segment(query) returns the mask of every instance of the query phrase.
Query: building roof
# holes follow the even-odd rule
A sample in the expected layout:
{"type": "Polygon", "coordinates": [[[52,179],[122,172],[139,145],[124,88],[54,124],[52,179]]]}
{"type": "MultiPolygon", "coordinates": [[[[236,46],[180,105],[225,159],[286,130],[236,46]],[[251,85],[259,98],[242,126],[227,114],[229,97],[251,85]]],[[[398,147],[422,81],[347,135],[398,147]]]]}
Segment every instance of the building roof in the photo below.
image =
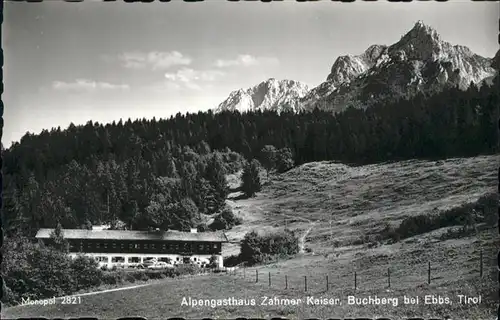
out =
{"type": "MultiPolygon", "coordinates": [[[[171,241],[186,241],[217,242],[228,242],[226,235],[222,232],[184,232],[171,230],[167,231],[140,231],[118,230],[97,230],[75,229],[62,229],[63,237],[67,239],[77,239],[122,240],[148,240],[171,241]]],[[[41,239],[45,239],[50,238],[50,235],[54,229],[48,228],[42,228],[36,233],[36,238],[41,239]]]]}

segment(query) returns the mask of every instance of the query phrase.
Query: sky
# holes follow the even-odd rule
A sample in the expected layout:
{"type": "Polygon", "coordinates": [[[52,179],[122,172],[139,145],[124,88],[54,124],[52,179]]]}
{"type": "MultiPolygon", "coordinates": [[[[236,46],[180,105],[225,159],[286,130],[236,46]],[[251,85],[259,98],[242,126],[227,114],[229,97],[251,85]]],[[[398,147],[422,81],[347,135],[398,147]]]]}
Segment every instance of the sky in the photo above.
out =
{"type": "Polygon", "coordinates": [[[298,80],[313,88],[325,80],[335,59],[340,55],[359,54],[372,44],[393,44],[419,20],[436,29],[444,41],[468,46],[475,53],[492,58],[498,49],[497,39],[499,10],[497,3],[468,1],[393,3],[382,1],[374,2],[338,3],[324,0],[308,3],[287,0],[275,3],[249,2],[231,2],[216,0],[192,3],[173,0],[169,3],[119,3],[91,1],[76,3],[49,1],[38,3],[4,2],[3,44],[4,56],[4,124],[2,142],[7,148],[27,132],[36,133],[59,126],[64,130],[70,123],[83,124],[90,120],[105,123],[131,118],[167,118],[177,113],[194,112],[217,107],[232,91],[253,86],[269,78],[298,80]]]}

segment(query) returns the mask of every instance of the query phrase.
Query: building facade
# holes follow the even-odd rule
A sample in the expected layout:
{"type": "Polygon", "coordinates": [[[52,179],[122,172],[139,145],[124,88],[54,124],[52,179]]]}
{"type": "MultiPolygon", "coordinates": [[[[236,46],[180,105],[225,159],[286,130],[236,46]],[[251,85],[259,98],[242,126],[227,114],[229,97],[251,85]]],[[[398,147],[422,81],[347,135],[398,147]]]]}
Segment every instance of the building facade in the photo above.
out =
{"type": "MultiPolygon", "coordinates": [[[[190,232],[170,231],[156,231],[152,232],[142,231],[63,229],[63,235],[69,244],[69,255],[73,257],[82,254],[93,257],[98,261],[100,266],[106,266],[110,268],[114,266],[121,267],[131,267],[153,258],[159,261],[163,261],[173,264],[194,264],[204,267],[208,265],[212,256],[216,256],[218,266],[223,268],[222,249],[222,244],[228,241],[224,233],[212,232],[202,232],[198,233],[195,229],[190,232]]],[[[49,245],[52,240],[50,236],[54,229],[44,229],[38,231],[36,238],[49,245]]]]}

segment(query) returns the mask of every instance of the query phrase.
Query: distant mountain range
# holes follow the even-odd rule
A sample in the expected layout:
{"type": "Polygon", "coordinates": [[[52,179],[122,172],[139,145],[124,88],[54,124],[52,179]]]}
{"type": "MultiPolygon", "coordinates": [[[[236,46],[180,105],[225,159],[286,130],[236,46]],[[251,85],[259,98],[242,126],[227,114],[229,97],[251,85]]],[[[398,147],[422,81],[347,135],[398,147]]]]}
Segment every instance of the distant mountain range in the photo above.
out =
{"type": "Polygon", "coordinates": [[[431,94],[438,92],[447,87],[457,86],[462,89],[467,89],[471,83],[478,85],[489,83],[496,74],[500,66],[500,56],[498,52],[493,59],[483,57],[474,53],[465,46],[451,44],[442,40],[436,30],[420,21],[398,41],[390,46],[382,45],[373,45],[360,55],[341,56],[336,59],[325,82],[310,90],[298,81],[269,79],[247,90],[240,89],[231,93],[229,97],[217,107],[215,111],[232,110],[246,111],[251,110],[274,110],[279,111],[290,109],[296,111],[318,109],[336,112],[341,112],[350,106],[358,108],[365,108],[379,101],[387,101],[410,97],[420,92],[431,94]]]}
{"type": "Polygon", "coordinates": [[[307,85],[291,80],[278,80],[271,78],[253,87],[246,90],[241,89],[232,92],[226,100],[219,105],[216,111],[229,110],[247,111],[262,110],[271,110],[280,111],[286,109],[290,109],[296,111],[300,110],[300,100],[307,95],[309,91],[307,85]]]}

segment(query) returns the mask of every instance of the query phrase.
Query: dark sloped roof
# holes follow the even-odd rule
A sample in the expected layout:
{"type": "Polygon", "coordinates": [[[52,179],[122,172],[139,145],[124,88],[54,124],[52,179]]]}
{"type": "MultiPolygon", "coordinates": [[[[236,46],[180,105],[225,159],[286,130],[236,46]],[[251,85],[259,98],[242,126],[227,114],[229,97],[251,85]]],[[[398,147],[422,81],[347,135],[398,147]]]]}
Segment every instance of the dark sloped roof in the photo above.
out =
{"type": "MultiPolygon", "coordinates": [[[[201,232],[197,233],[174,231],[140,231],[118,230],[97,230],[75,229],[63,229],[63,237],[67,239],[92,239],[127,240],[147,240],[194,241],[217,242],[227,242],[228,240],[226,236],[223,232],[201,232]]],[[[54,229],[42,228],[36,233],[36,238],[41,239],[48,239],[54,229]]]]}

